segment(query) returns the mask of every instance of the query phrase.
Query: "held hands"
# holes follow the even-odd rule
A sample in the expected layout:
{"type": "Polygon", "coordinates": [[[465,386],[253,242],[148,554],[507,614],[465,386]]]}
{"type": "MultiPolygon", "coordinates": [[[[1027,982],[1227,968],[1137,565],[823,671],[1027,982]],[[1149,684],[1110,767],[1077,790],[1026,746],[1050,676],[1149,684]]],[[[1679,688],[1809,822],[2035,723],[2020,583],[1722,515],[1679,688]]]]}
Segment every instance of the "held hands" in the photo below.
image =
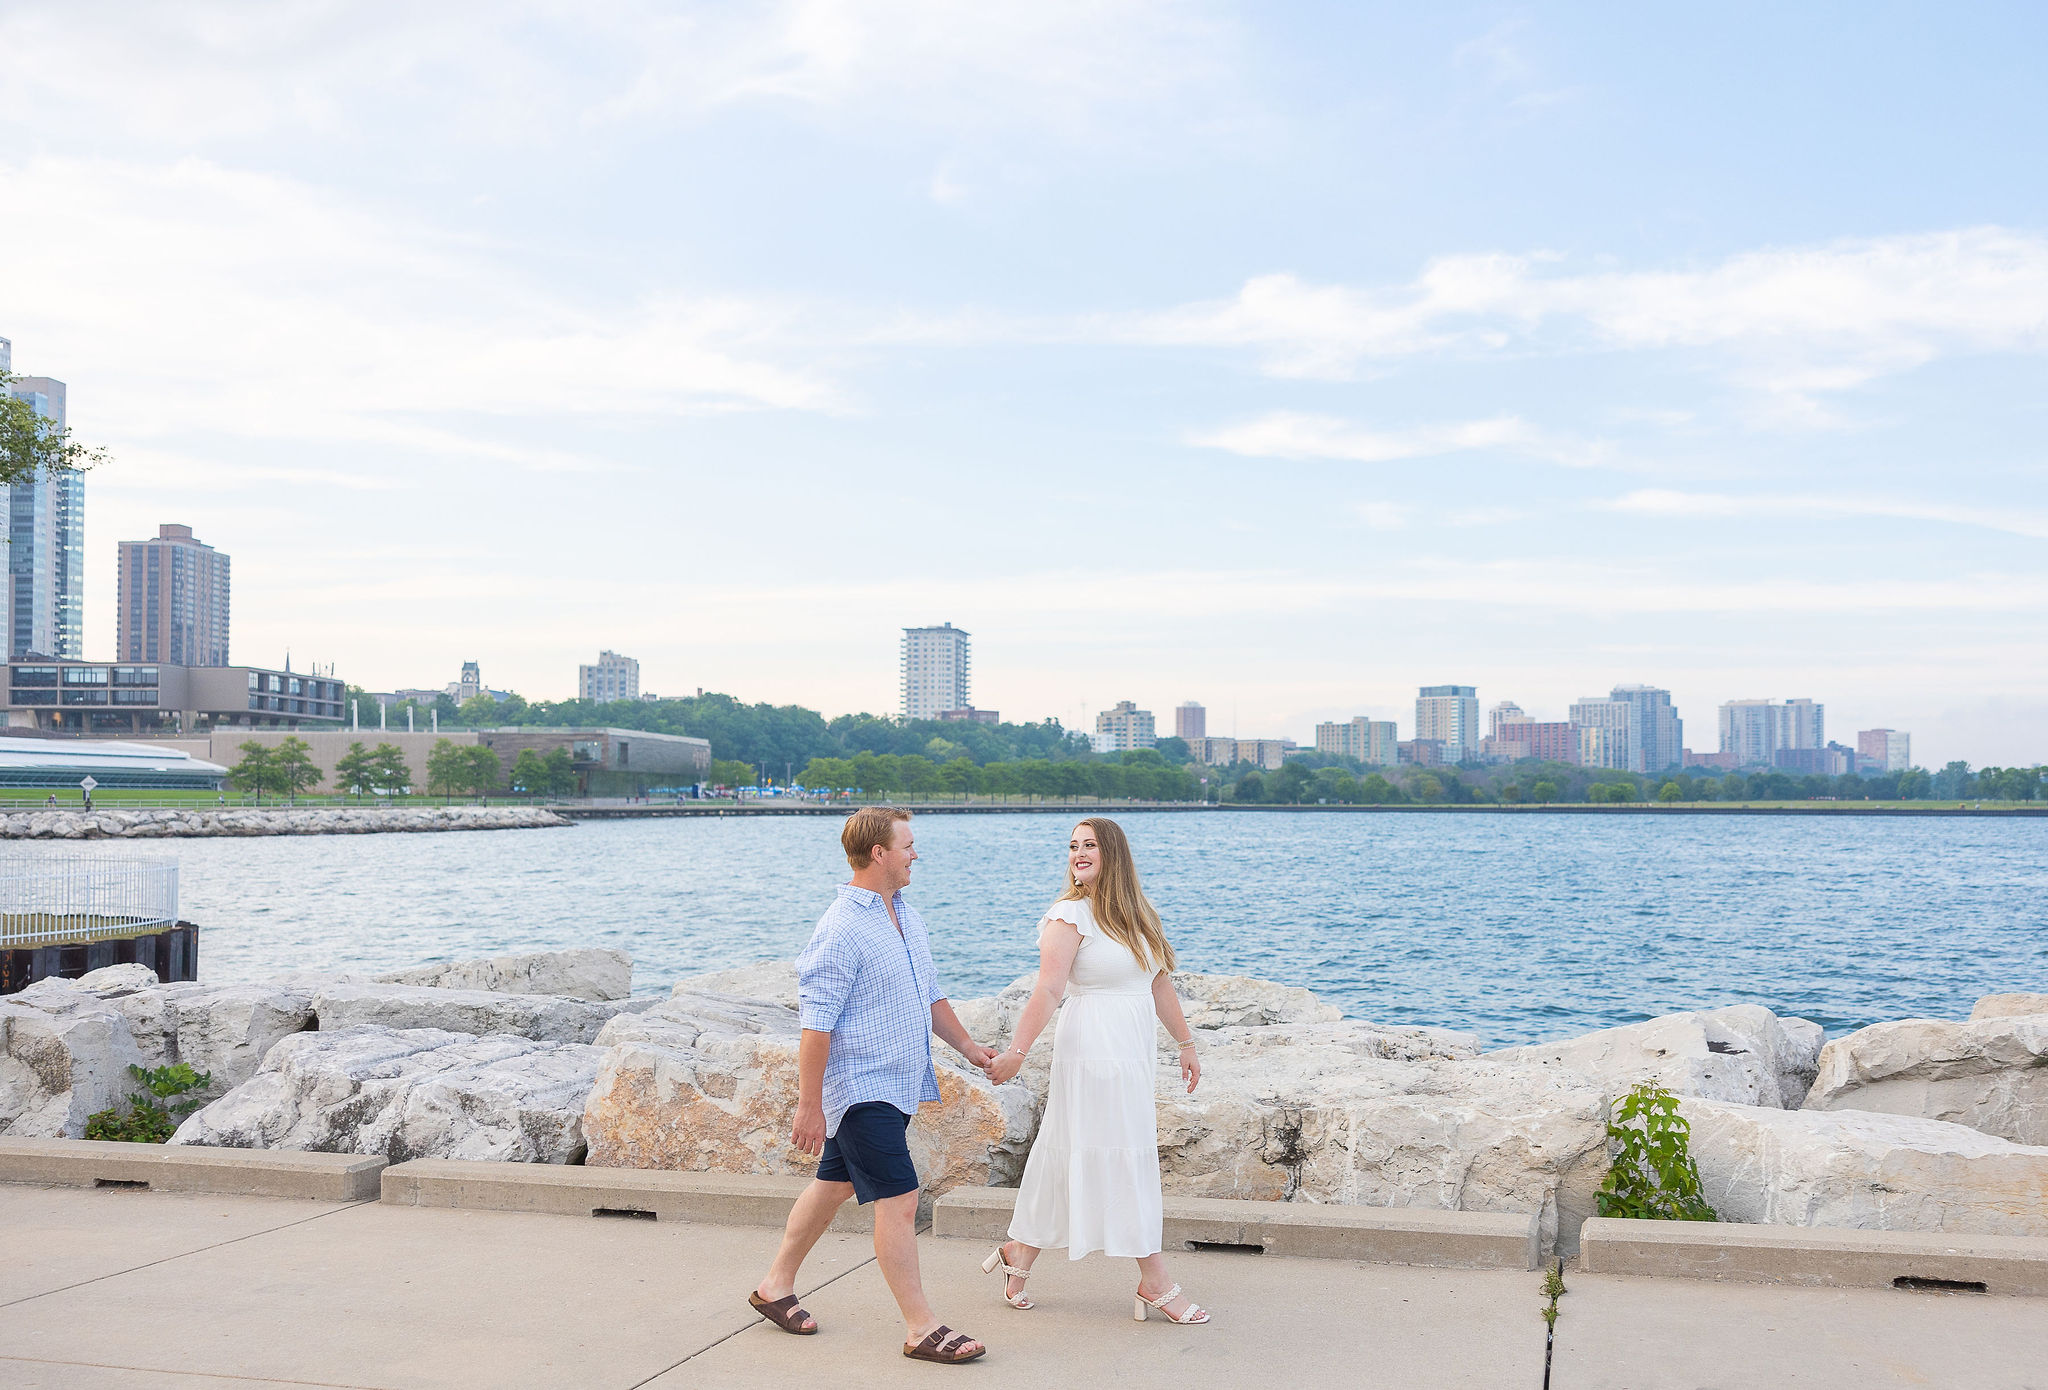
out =
{"type": "Polygon", "coordinates": [[[1000,1085],[1006,1083],[1015,1077],[1021,1069],[1024,1059],[1015,1052],[1007,1051],[1001,1054],[995,1055],[983,1067],[984,1072],[992,1084],[1000,1085]]]}
{"type": "Polygon", "coordinates": [[[961,1054],[970,1064],[979,1069],[985,1069],[989,1061],[997,1055],[994,1051],[970,1040],[967,1046],[960,1050],[961,1054]]]}

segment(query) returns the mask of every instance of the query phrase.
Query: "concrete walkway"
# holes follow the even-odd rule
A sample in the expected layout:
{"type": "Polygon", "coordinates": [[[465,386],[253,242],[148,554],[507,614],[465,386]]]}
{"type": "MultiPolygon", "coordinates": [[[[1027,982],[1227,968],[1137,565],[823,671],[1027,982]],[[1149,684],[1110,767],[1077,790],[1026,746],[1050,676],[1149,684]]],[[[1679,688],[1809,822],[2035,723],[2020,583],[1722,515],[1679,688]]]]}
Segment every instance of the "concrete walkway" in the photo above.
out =
{"type": "MultiPolygon", "coordinates": [[[[1540,1273],[1456,1271],[1224,1253],[1175,1255],[1174,1272],[1217,1318],[1205,1328],[1130,1321],[1128,1262],[1044,1260],[1033,1288],[1041,1307],[1021,1314],[1001,1305],[978,1242],[925,1238],[925,1275],[944,1319],[990,1344],[991,1355],[966,1368],[929,1367],[900,1357],[900,1327],[865,1236],[828,1234],[809,1265],[805,1303],[825,1329],[816,1338],[787,1337],[754,1318],[743,1299],[779,1235],[774,1229],[308,1201],[0,1185],[0,1386],[160,1390],[274,1386],[411,1387],[784,1387],[846,1380],[866,1386],[1047,1382],[1174,1387],[1540,1388],[1546,1368],[1540,1273]]],[[[1780,1386],[2048,1390],[2048,1299],[1736,1285],[1568,1273],[1550,1385],[1565,1390],[1780,1386]]]]}

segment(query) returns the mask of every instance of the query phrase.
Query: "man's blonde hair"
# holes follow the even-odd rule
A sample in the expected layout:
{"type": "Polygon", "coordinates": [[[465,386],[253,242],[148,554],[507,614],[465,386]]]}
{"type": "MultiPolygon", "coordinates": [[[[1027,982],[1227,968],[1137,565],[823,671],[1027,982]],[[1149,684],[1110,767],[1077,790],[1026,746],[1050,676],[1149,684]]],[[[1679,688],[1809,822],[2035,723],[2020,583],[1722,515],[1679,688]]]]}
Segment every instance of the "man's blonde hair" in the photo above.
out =
{"type": "Polygon", "coordinates": [[[911,812],[905,808],[884,806],[866,806],[857,810],[846,818],[842,832],[842,845],[850,866],[857,871],[872,867],[874,849],[892,846],[894,824],[911,820],[911,812]]]}

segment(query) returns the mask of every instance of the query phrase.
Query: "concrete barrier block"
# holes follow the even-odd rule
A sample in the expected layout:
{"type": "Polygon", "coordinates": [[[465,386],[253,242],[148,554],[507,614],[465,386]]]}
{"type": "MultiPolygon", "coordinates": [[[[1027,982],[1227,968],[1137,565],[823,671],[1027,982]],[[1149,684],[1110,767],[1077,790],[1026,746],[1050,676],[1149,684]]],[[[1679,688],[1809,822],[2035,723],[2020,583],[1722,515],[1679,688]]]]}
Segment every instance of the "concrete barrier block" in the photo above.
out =
{"type": "MultiPolygon", "coordinates": [[[[1271,1254],[1451,1268],[1535,1269],[1539,1259],[1538,1217],[1534,1214],[1466,1212],[1411,1208],[1381,1208],[1200,1198],[1167,1198],[1163,1206],[1165,1249],[1236,1248],[1271,1254]]],[[[995,1241],[1005,1240],[1017,1194],[1015,1189],[955,1188],[938,1199],[934,1207],[934,1230],[937,1235],[995,1241]]]]}
{"type": "MultiPolygon", "coordinates": [[[[382,1177],[382,1201],[392,1204],[735,1225],[781,1226],[810,1179],[800,1176],[749,1175],[436,1159],[411,1161],[386,1168],[382,1177]]],[[[836,1216],[831,1229],[848,1232],[872,1229],[871,1213],[849,1201],[836,1216]]]]}
{"type": "Polygon", "coordinates": [[[1579,1266],[1594,1273],[1845,1287],[1955,1288],[2005,1294],[2048,1295],[2048,1237],[2011,1236],[1596,1218],[1584,1223],[1579,1266]]]}
{"type": "Polygon", "coordinates": [[[253,1150],[81,1140],[0,1138],[0,1181],[58,1186],[144,1188],[154,1191],[286,1197],[334,1201],[360,1201],[378,1196],[378,1176],[386,1162],[380,1157],[281,1150],[253,1150]]]}

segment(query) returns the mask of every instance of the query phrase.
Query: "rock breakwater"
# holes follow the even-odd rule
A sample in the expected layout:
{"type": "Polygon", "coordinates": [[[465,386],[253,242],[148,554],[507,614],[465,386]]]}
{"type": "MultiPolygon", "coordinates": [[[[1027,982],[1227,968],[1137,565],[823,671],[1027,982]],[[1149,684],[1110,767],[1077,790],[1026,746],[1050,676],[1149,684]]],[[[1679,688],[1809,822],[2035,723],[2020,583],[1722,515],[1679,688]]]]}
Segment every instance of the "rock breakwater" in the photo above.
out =
{"type": "Polygon", "coordinates": [[[572,825],[574,821],[542,807],[424,807],[312,807],[197,809],[178,808],[80,811],[50,810],[0,813],[0,839],[36,840],[353,834],[551,828],[572,825]]]}
{"type": "MultiPolygon", "coordinates": [[[[1606,1127],[1615,1099],[1641,1080],[1657,1080],[1682,1096],[1707,1197],[1725,1219],[1777,1224],[2048,1234],[2048,1148],[2036,1142],[2047,1015],[2013,1011],[2043,995],[2003,997],[1975,1022],[1880,1024],[1825,1044],[1816,1025],[1750,1005],[1712,1009],[1483,1054],[1469,1033],[1347,1020],[1307,991],[1253,978],[1176,973],[1205,1063],[1203,1086],[1186,1095],[1162,1030],[1155,1089],[1162,1179],[1169,1194],[1537,1214],[1547,1249],[1571,1253],[1609,1163],[1606,1127]]],[[[185,1120],[173,1143],[725,1172],[805,1173],[815,1161],[790,1147],[798,1035],[793,968],[774,962],[683,980],[667,993],[630,997],[630,962],[616,953],[582,951],[427,965],[378,980],[318,973],[238,986],[157,985],[143,967],[117,966],[76,981],[48,980],[0,1001],[0,1135],[78,1137],[90,1112],[115,1105],[131,1086],[126,1067],[184,1061],[215,1074],[208,1104],[185,1120]]],[[[914,1118],[910,1143],[927,1191],[1018,1182],[1041,1118],[1049,1080],[1049,1037],[1014,1081],[998,1087],[942,1046],[933,1047],[942,1096],[914,1118]]],[[[954,1004],[971,1033],[1004,1042],[1028,993],[1028,978],[993,996],[954,1004]]]]}

